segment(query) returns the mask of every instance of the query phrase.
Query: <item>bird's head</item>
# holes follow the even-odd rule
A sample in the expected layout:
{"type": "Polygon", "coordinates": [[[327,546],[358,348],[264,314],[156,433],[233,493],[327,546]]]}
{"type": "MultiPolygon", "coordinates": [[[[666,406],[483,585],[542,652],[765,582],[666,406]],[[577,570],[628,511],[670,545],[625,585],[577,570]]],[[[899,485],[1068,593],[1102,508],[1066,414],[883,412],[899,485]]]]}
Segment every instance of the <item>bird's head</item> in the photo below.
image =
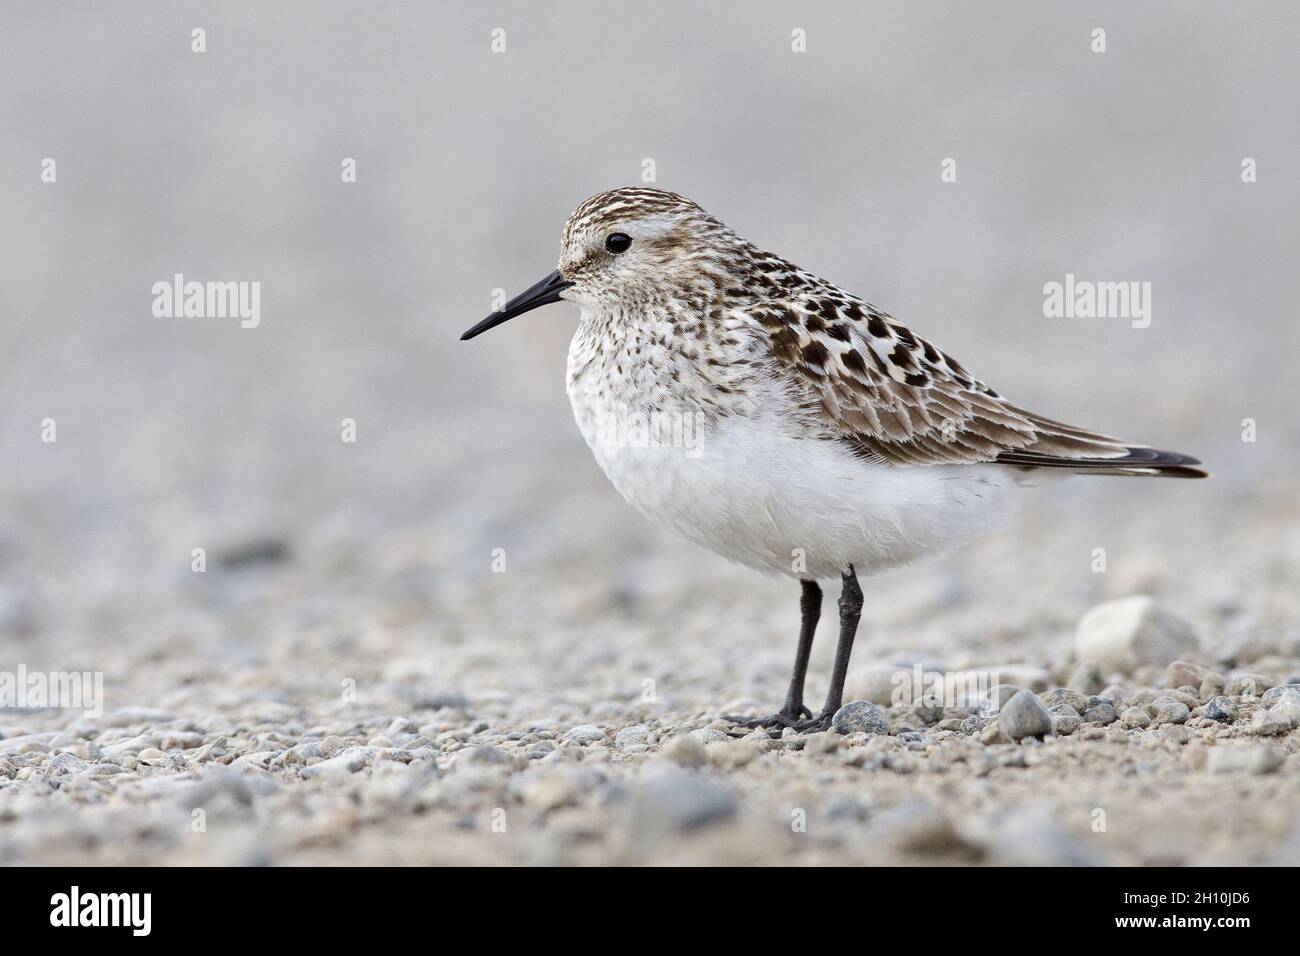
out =
{"type": "Polygon", "coordinates": [[[725,292],[728,278],[751,247],[694,202],[674,193],[643,187],[625,187],[602,192],[583,202],[571,215],[563,231],[559,268],[463,334],[465,340],[539,306],[565,298],[591,310],[634,310],[667,297],[703,303],[725,292]]]}

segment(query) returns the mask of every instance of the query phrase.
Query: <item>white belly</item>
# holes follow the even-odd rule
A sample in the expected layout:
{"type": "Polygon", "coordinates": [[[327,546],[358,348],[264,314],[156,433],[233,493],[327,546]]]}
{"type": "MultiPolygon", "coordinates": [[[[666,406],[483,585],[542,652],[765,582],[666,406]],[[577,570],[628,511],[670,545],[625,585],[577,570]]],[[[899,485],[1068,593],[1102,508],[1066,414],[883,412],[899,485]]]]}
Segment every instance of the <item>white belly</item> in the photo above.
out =
{"type": "Polygon", "coordinates": [[[1001,523],[1012,509],[1014,479],[1007,469],[986,465],[894,467],[862,461],[837,441],[795,437],[778,418],[720,417],[694,435],[688,422],[676,446],[652,445],[641,430],[600,429],[596,423],[618,418],[618,411],[602,407],[603,396],[571,382],[569,392],[577,421],[601,468],[624,498],[652,520],[729,559],[766,572],[813,579],[835,578],[851,564],[862,574],[900,565],[962,542],[1001,523]]]}

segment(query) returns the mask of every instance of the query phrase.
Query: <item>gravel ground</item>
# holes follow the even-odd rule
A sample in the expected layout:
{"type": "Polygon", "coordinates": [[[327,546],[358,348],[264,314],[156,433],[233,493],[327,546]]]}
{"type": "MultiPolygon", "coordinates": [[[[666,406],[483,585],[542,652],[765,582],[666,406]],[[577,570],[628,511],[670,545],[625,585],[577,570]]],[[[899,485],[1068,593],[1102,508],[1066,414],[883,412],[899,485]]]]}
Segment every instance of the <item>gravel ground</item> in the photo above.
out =
{"type": "MultiPolygon", "coordinates": [[[[1026,545],[1024,524],[947,561],[874,579],[848,694],[880,701],[855,717],[878,732],[746,737],[718,715],[769,708],[780,699],[793,644],[794,596],[788,584],[760,581],[646,530],[631,512],[624,516],[637,557],[579,542],[563,561],[492,574],[486,551],[478,574],[440,588],[419,533],[372,542],[367,550],[281,539],[231,546],[178,606],[150,606],[151,637],[102,624],[103,645],[83,649],[85,667],[105,670],[107,710],[100,720],[61,710],[0,710],[0,861],[7,863],[938,863],[1293,864],[1300,861],[1300,689],[1272,689],[1300,679],[1300,633],[1270,619],[1293,600],[1296,551],[1259,557],[1253,609],[1224,589],[1178,581],[1193,544],[1123,559],[1134,570],[1094,573],[1082,547],[1072,589],[1051,572],[1085,530],[1026,545]],[[892,676],[916,663],[928,670],[992,669],[1001,683],[966,707],[890,703],[892,676]],[[1076,634],[1077,608],[1142,587],[1159,594],[1162,605],[1131,602],[1076,634]],[[1170,668],[1140,661],[1174,649],[1182,661],[1170,668]],[[1076,644],[1107,663],[1081,666],[1076,644]],[[989,597],[1017,593],[1014,607],[989,597]]],[[[1133,506],[1123,537],[1141,541],[1177,519],[1133,506]]],[[[811,700],[824,688],[831,648],[823,636],[810,677],[811,700]]],[[[568,508],[575,523],[590,507],[574,500],[568,508]]],[[[1139,483],[1138,496],[1159,496],[1161,487],[1139,483]]],[[[1171,498],[1196,508],[1191,488],[1171,498]]],[[[45,657],[33,638],[30,668],[45,657]]]]}
{"type": "MultiPolygon", "coordinates": [[[[746,15],[669,3],[630,17],[607,6],[385,4],[381,10],[142,3],[108,13],[88,4],[16,12],[0,36],[0,307],[0,673],[100,672],[104,712],[0,705],[0,864],[753,863],[1300,864],[1300,734],[1288,682],[1300,682],[1300,430],[1295,413],[1300,182],[1284,170],[1300,149],[1295,110],[1259,91],[1297,87],[1294,5],[1246,19],[1219,5],[1105,6],[1110,53],[1090,53],[1092,21],[1063,5],[968,6],[750,3],[746,15]],[[859,704],[828,735],[738,740],[720,714],[769,712],[782,700],[797,633],[797,586],[733,567],[649,526],[609,489],[575,431],[560,382],[572,310],[558,305],[464,346],[455,337],[490,309],[494,289],[518,290],[553,267],[562,220],[587,194],[641,177],[644,156],[656,159],[660,184],[696,198],[755,240],[887,307],[1014,400],[1050,416],[1203,457],[1215,478],[1199,482],[1086,478],[1029,490],[1010,527],[951,555],[862,582],[867,601],[848,691],[859,704]],[[1065,276],[1152,282],[1152,323],[1044,318],[1042,287],[1065,276]],[[153,317],[151,286],[180,272],[195,279],[262,282],[261,323],[153,317]],[[990,675],[987,698],[891,703],[892,676],[912,669],[990,675]],[[58,183],[40,182],[40,158],[58,159],[58,183]],[[1258,159],[1258,183],[1240,181],[1242,156],[1258,159]],[[807,54],[791,53],[791,27],[807,28],[807,54]],[[208,29],[208,53],[189,52],[195,25],[208,29]],[[358,182],[340,183],[342,158],[357,158],[358,182]],[[489,49],[496,25],[509,32],[507,55],[489,49]],[[959,162],[956,184],[938,179],[946,156],[959,162]],[[340,441],[341,419],[356,420],[357,442],[340,441]]],[[[834,647],[827,614],[809,673],[809,702],[824,695],[834,647]]]]}

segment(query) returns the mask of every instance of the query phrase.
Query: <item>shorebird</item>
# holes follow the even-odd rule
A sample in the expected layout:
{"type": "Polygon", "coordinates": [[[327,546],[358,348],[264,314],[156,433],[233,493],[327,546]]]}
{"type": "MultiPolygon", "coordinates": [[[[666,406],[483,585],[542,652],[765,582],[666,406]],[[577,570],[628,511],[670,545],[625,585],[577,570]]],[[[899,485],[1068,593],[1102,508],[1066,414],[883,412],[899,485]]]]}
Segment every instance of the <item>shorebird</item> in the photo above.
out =
{"type": "Polygon", "coordinates": [[[752,244],[691,200],[656,188],[630,187],[601,192],[577,206],[564,228],[558,268],[461,335],[463,341],[545,304],[568,299],[582,310],[567,360],[567,390],[578,426],[603,471],[626,500],[651,519],[733,562],[800,580],[801,624],[792,676],[784,705],[773,716],[736,722],[752,728],[826,730],[839,707],[864,598],[856,576],[904,564],[967,540],[998,525],[1014,506],[1017,486],[1068,474],[1206,477],[1195,458],[1118,440],[1043,417],[1011,403],[948,355],[888,314],[836,285],[752,244]],[[803,703],[805,675],[822,604],[821,581],[841,578],[838,643],[826,703],[815,716],[803,703]]]}

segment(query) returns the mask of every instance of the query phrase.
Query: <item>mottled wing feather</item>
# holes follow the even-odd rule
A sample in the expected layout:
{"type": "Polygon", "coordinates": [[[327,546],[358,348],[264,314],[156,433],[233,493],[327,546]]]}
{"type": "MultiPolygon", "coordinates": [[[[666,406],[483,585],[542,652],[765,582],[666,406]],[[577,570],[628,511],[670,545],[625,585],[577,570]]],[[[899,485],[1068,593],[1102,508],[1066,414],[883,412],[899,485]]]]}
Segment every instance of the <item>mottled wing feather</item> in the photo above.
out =
{"type": "Polygon", "coordinates": [[[1157,452],[1042,417],[1012,405],[950,357],[887,314],[835,289],[794,299],[763,302],[740,309],[767,331],[775,368],[790,381],[797,395],[832,437],[846,441],[864,456],[899,465],[999,462],[1022,467],[1093,467],[1144,474],[1165,466],[1183,467],[1198,464],[1186,456],[1157,452]]]}

